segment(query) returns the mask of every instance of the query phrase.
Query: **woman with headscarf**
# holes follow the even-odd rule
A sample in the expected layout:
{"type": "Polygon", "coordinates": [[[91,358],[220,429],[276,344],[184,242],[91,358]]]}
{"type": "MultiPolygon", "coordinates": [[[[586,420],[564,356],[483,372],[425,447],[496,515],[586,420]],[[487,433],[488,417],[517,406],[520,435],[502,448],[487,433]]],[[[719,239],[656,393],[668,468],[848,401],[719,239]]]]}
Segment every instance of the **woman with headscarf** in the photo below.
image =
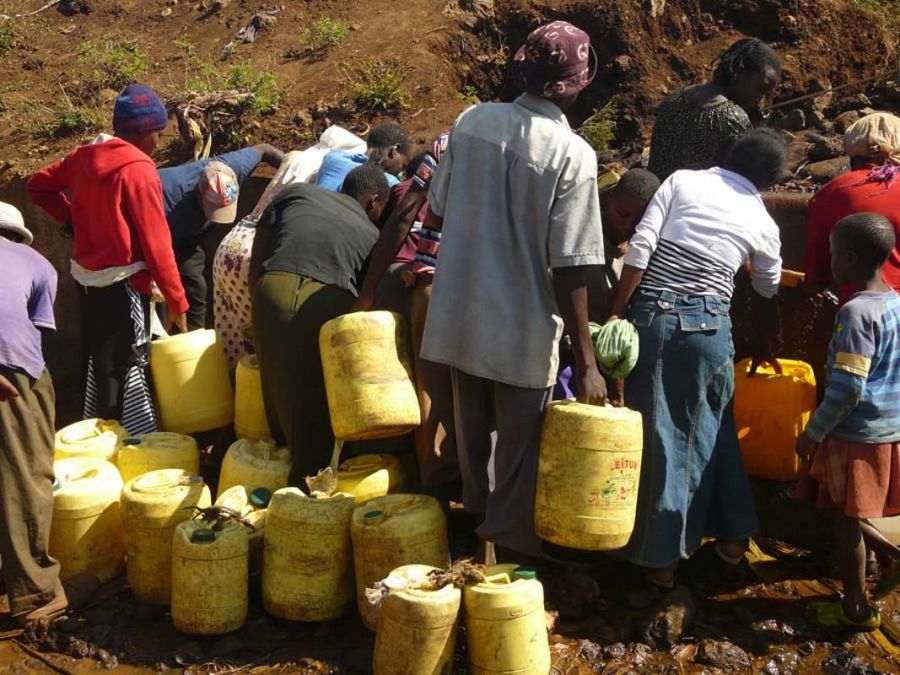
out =
{"type": "MultiPolygon", "coordinates": [[[[830,234],[837,223],[846,216],[860,212],[875,212],[890,219],[900,242],[900,116],[882,112],[869,115],[857,121],[846,132],[844,138],[845,150],[850,159],[850,172],[837,177],[821,188],[810,202],[806,214],[808,237],[805,265],[805,276],[808,289],[817,293],[832,283],[830,264],[830,234]]],[[[896,248],[881,269],[885,284],[900,291],[900,249],[896,248]]],[[[839,296],[842,305],[849,297],[851,289],[841,287],[839,296]]]]}
{"type": "Polygon", "coordinates": [[[734,142],[753,127],[754,119],[759,116],[758,107],[760,102],[778,83],[781,73],[781,63],[775,51],[767,44],[755,38],[747,38],[735,42],[720,56],[711,81],[704,84],[684,87],[664,100],[657,109],[651,142],[648,169],[662,181],[679,169],[701,170],[717,166],[723,161],[734,142]]]}

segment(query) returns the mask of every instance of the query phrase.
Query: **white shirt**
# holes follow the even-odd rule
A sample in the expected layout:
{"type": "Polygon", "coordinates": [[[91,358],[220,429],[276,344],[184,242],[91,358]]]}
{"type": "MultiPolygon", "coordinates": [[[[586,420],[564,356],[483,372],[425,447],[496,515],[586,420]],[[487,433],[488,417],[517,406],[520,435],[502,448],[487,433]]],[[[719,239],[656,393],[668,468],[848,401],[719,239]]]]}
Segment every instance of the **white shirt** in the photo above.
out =
{"type": "Polygon", "coordinates": [[[763,297],[770,298],[777,292],[781,274],[780,231],[767,211],[757,188],[746,178],[736,173],[717,167],[701,171],[679,170],[664,181],[648,206],[629,243],[624,263],[645,270],[641,287],[690,295],[716,295],[730,302],[733,293],[735,274],[748,259],[752,262],[752,287],[763,297]]]}
{"type": "Polygon", "coordinates": [[[428,198],[431,209],[443,219],[443,231],[421,352],[422,358],[452,366],[470,374],[520,387],[545,388],[554,384],[558,361],[557,346],[563,330],[553,290],[551,269],[604,263],[595,153],[587,143],[571,131],[563,112],[551,101],[525,94],[512,103],[478,105],[464,112],[454,124],[446,151],[431,182],[428,198]]]}

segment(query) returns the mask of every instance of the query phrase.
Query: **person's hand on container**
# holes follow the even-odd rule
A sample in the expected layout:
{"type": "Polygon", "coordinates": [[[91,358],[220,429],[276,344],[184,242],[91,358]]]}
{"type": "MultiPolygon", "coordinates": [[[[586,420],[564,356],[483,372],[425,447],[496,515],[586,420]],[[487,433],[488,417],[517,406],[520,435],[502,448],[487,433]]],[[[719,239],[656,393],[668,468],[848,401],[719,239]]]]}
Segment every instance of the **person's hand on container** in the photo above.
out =
{"type": "Polygon", "coordinates": [[[594,405],[602,405],[606,402],[607,394],[606,383],[595,364],[588,364],[588,366],[583,368],[579,367],[576,378],[577,380],[577,402],[594,405]]]}
{"type": "Polygon", "coordinates": [[[186,313],[180,313],[176,314],[170,312],[168,315],[165,328],[167,333],[171,333],[173,326],[178,328],[179,332],[184,333],[188,332],[186,316],[186,313]]]}
{"type": "Polygon", "coordinates": [[[374,306],[374,296],[360,294],[351,307],[351,312],[367,311],[371,311],[374,306]]]}
{"type": "Polygon", "coordinates": [[[805,433],[802,433],[798,438],[796,445],[796,453],[804,464],[809,465],[814,456],[819,444],[813,440],[805,433]]]}

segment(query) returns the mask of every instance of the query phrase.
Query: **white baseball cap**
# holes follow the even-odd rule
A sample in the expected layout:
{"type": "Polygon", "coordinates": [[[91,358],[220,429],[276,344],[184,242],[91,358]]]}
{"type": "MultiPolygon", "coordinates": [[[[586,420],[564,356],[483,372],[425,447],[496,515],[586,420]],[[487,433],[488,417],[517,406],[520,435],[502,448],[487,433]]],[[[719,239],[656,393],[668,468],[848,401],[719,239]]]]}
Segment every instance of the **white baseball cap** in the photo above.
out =
{"type": "Polygon", "coordinates": [[[212,223],[227,224],[233,223],[236,218],[239,187],[235,172],[225,163],[213,160],[209,162],[204,168],[198,184],[203,209],[206,216],[212,223]]]}
{"type": "Polygon", "coordinates": [[[0,202],[0,229],[18,234],[23,238],[23,244],[31,245],[33,241],[33,236],[30,230],[25,226],[23,216],[19,209],[12,205],[4,202],[0,202]]]}

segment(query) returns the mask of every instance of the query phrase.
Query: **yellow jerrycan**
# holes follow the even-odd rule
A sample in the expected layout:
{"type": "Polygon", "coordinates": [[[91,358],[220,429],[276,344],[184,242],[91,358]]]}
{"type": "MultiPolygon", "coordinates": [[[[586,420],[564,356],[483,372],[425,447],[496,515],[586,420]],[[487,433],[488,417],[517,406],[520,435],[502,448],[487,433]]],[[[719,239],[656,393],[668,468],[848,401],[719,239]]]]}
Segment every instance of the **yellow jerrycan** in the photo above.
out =
{"type": "Polygon", "coordinates": [[[263,402],[259,364],[256,355],[246,355],[240,359],[237,366],[235,381],[235,400],[234,429],[236,437],[257,440],[270,437],[271,435],[263,402]]]}
{"type": "Polygon", "coordinates": [[[56,432],[55,437],[55,459],[59,460],[74,457],[86,457],[107,461],[115,464],[122,441],[129,436],[127,430],[114,420],[105,420],[93,418],[76,422],[56,432]]]}
{"type": "Polygon", "coordinates": [[[184,521],[175,528],[172,544],[172,594],[171,613],[175,628],[184,633],[194,635],[218,635],[232,632],[242,627],[246,620],[248,609],[248,537],[245,527],[235,521],[226,521],[219,531],[212,528],[210,524],[201,519],[184,521]]]}
{"type": "Polygon", "coordinates": [[[187,434],[215,429],[233,424],[234,415],[234,395],[222,344],[213,329],[202,329],[158,339],[151,343],[150,366],[162,429],[168,431],[187,434]]]}
{"type": "Polygon", "coordinates": [[[211,504],[210,493],[202,478],[179,469],[164,469],[143,474],[126,484],[121,499],[127,551],[127,578],[133,594],[141,602],[157,605],[170,605],[171,599],[172,538],[176,527],[193,516],[195,507],[204,508],[211,504]]]}
{"type": "Polygon", "coordinates": [[[795,450],[796,442],[816,407],[816,381],[813,369],[809,364],[798,360],[777,359],[783,370],[781,376],[768,364],[759,367],[754,376],[748,377],[752,360],[748,358],[740,361],[735,367],[734,417],[745,466],[749,475],[758,478],[780,481],[792,481],[797,479],[801,464],[795,450]]]}
{"type": "Polygon", "coordinates": [[[373,675],[450,675],[452,669],[456,640],[457,623],[461,599],[461,591],[451,584],[435,591],[428,588],[428,574],[436,568],[424,565],[406,565],[392,571],[386,583],[391,590],[381,603],[379,610],[379,619],[373,659],[373,675]],[[394,584],[401,586],[395,590],[394,584]]]}
{"type": "Polygon", "coordinates": [[[150,471],[165,469],[181,469],[191,474],[199,474],[200,452],[196,441],[191,436],[170,432],[153,432],[124,439],[118,457],[118,466],[124,482],[128,481],[150,471]]]}
{"type": "Polygon", "coordinates": [[[273,492],[287,486],[291,467],[291,454],[287,447],[278,448],[272,439],[265,439],[258,441],[239,439],[229,447],[223,460],[219,475],[218,496],[236,485],[250,485],[254,487],[264,487],[273,492]]]}
{"type": "Polygon", "coordinates": [[[469,669],[471,675],[513,674],[518,675],[547,675],[550,671],[551,663],[544,607],[543,589],[533,569],[507,565],[497,565],[486,570],[486,581],[464,589],[464,599],[469,669]]]}
{"type": "Polygon", "coordinates": [[[379,611],[366,600],[366,588],[383,579],[395,568],[410,564],[422,564],[440,568],[448,568],[450,561],[445,514],[436,499],[426,495],[398,494],[373,499],[361,504],[354,510],[351,529],[353,548],[358,608],[364,623],[371,631],[376,629],[379,611]]]}
{"type": "Polygon", "coordinates": [[[272,494],[270,490],[264,487],[256,488],[240,485],[231,487],[218,497],[215,504],[229,508],[236,512],[243,518],[246,525],[249,547],[249,572],[251,584],[257,587],[260,582],[263,562],[264,539],[268,505],[271,499],[272,494]]]}
{"type": "Polygon", "coordinates": [[[398,456],[386,454],[366,454],[348,459],[339,465],[337,491],[352,494],[358,503],[365,501],[372,498],[384,496],[390,493],[402,491],[406,483],[403,468],[398,456]]]}
{"type": "Polygon", "coordinates": [[[268,508],[266,523],[262,585],[263,606],[268,613],[283,619],[307,621],[327,621],[347,615],[353,603],[353,570],[350,523],[355,503],[353,496],[339,493],[328,496],[318,492],[309,497],[297,488],[284,488],[274,493],[268,508]]]}
{"type": "Polygon", "coordinates": [[[125,567],[125,547],[122,519],[119,501],[123,484],[116,467],[107,461],[84,457],[57,460],[54,465],[55,479],[52,522],[49,543],[49,554],[60,562],[60,578],[65,579],[85,572],[94,574],[102,584],[119,576],[125,567]]]}
{"type": "Polygon", "coordinates": [[[571,401],[557,401],[547,407],[542,431],[534,516],[535,529],[538,536],[555,544],[577,549],[601,551],[620,548],[628,543],[634,524],[643,447],[641,414],[628,409],[587,405],[571,401]]]}
{"type": "Polygon", "coordinates": [[[383,311],[350,313],[336,318],[322,325],[319,343],[331,422],[335,438],[342,440],[368,440],[402,435],[416,428],[421,423],[421,414],[412,376],[412,366],[403,319],[399,314],[383,311]]]}

